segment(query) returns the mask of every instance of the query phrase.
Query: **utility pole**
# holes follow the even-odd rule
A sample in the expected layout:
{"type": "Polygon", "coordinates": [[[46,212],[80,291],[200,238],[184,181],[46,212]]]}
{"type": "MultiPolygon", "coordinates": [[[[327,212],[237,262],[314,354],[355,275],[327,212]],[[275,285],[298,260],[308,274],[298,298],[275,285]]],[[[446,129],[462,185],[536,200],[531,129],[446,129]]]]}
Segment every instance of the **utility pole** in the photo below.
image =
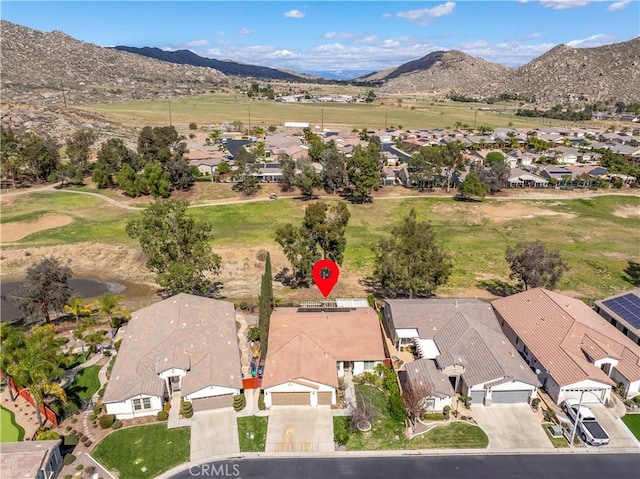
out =
{"type": "Polygon", "coordinates": [[[64,90],[64,85],[65,84],[61,83],[61,87],[63,96],[63,98],[65,109],[68,109],[66,98],[65,89],[64,90]]]}
{"type": "Polygon", "coordinates": [[[251,134],[251,119],[250,104],[248,104],[248,116],[249,130],[249,134],[251,134]]]}
{"type": "Polygon", "coordinates": [[[324,108],[321,108],[321,133],[324,132],[324,108]]]}
{"type": "Polygon", "coordinates": [[[473,128],[475,131],[476,127],[477,119],[478,110],[476,107],[474,118],[474,126],[473,128]]]}
{"type": "Polygon", "coordinates": [[[172,125],[172,118],[171,105],[170,100],[168,100],[169,114],[169,121],[171,127],[172,125]]]}
{"type": "Polygon", "coordinates": [[[387,130],[388,120],[388,109],[386,109],[385,112],[385,131],[387,130]]]}

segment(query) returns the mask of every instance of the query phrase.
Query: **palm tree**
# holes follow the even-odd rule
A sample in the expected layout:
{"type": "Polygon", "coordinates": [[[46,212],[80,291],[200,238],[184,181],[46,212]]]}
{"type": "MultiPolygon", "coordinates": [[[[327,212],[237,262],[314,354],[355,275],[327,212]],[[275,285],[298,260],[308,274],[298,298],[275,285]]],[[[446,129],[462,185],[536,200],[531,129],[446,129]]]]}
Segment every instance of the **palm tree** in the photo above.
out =
{"type": "Polygon", "coordinates": [[[85,344],[86,340],[85,336],[88,331],[90,335],[94,331],[94,327],[96,323],[95,319],[91,317],[87,317],[80,323],[74,332],[74,337],[80,341],[82,349],[83,358],[86,360],[85,349],[85,344]]]}
{"type": "MultiPolygon", "coordinates": [[[[0,343],[2,346],[0,349],[0,370],[10,378],[9,369],[12,365],[18,361],[17,354],[24,346],[25,337],[24,332],[6,323],[0,323],[0,343]]],[[[16,397],[14,397],[13,391],[9,384],[9,393],[12,401],[15,401],[16,397]]]]}
{"type": "Polygon", "coordinates": [[[64,377],[64,370],[59,366],[62,360],[59,342],[55,337],[53,327],[45,326],[34,329],[31,335],[25,337],[23,347],[16,351],[15,361],[8,366],[8,373],[13,377],[16,384],[20,387],[28,389],[35,403],[37,419],[39,424],[43,424],[40,410],[47,395],[55,397],[66,403],[66,395],[64,389],[56,382],[55,378],[64,377]]]}
{"type": "Polygon", "coordinates": [[[77,297],[71,297],[68,301],[64,308],[65,311],[71,314],[75,317],[77,323],[79,322],[79,318],[86,315],[90,314],[91,310],[85,305],[85,299],[77,297]]]}
{"type": "Polygon", "coordinates": [[[130,312],[125,308],[120,307],[120,302],[125,298],[121,295],[113,295],[107,292],[98,297],[95,306],[98,311],[98,315],[104,319],[108,319],[111,329],[111,334],[113,338],[115,332],[114,317],[119,317],[128,320],[130,317],[130,312]]]}

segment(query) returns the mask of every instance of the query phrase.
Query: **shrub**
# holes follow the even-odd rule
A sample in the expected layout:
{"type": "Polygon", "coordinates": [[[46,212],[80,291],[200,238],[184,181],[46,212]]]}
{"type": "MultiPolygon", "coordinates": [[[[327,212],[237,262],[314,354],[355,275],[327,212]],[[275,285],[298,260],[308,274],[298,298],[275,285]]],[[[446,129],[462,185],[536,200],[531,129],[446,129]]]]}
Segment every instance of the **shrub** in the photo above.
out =
{"type": "Polygon", "coordinates": [[[123,424],[120,420],[116,419],[113,423],[111,427],[111,428],[115,430],[121,428],[123,424]]]}
{"type": "Polygon", "coordinates": [[[541,401],[540,398],[535,398],[531,401],[531,405],[533,409],[537,411],[539,407],[540,401],[541,401]]]}
{"type": "Polygon", "coordinates": [[[73,424],[77,423],[78,419],[76,418],[72,418],[71,420],[72,424],[73,424]]]}
{"type": "Polygon", "coordinates": [[[78,471],[82,471],[84,468],[83,464],[78,464],[75,469],[78,471]]]}
{"type": "Polygon", "coordinates": [[[248,334],[248,339],[251,341],[256,341],[260,339],[260,332],[259,328],[254,326],[249,329],[248,334]]]}
{"type": "Polygon", "coordinates": [[[90,448],[91,444],[92,446],[92,441],[90,440],[88,440],[83,443],[86,448],[90,448]]]}
{"type": "Polygon", "coordinates": [[[557,416],[555,410],[551,409],[553,408],[543,409],[543,414],[545,421],[550,422],[557,424],[558,422],[557,416]]]}
{"type": "Polygon", "coordinates": [[[102,412],[102,407],[100,405],[96,405],[92,410],[94,415],[97,416],[102,412]]]}
{"type": "Polygon", "coordinates": [[[404,422],[407,416],[402,398],[399,392],[393,392],[389,397],[389,413],[392,418],[400,422],[404,422]]]}
{"type": "Polygon", "coordinates": [[[181,405],[181,413],[183,417],[187,418],[191,418],[193,415],[193,408],[192,403],[187,401],[183,401],[181,405]]]}
{"type": "Polygon", "coordinates": [[[103,416],[102,416],[99,421],[102,429],[106,429],[111,428],[115,420],[115,415],[113,414],[108,414],[103,416]]]}
{"type": "Polygon", "coordinates": [[[246,399],[243,393],[238,395],[235,395],[233,401],[233,406],[236,411],[241,411],[246,405],[246,399]]]}
{"type": "Polygon", "coordinates": [[[197,130],[198,128],[197,124],[194,122],[190,122],[189,125],[189,129],[192,130],[197,130]]]}
{"type": "Polygon", "coordinates": [[[97,415],[93,413],[89,414],[88,418],[90,421],[94,421],[97,417],[97,415]]]}
{"type": "Polygon", "coordinates": [[[335,422],[334,433],[334,442],[340,445],[346,445],[349,439],[350,435],[350,431],[346,421],[341,420],[335,422]]]}
{"type": "Polygon", "coordinates": [[[443,415],[445,420],[448,420],[450,417],[451,411],[451,407],[449,406],[444,406],[443,411],[443,415]]]}
{"type": "Polygon", "coordinates": [[[261,391],[259,397],[258,402],[258,406],[259,410],[265,410],[266,408],[264,398],[264,392],[261,391]]]}
{"type": "Polygon", "coordinates": [[[99,389],[98,392],[99,397],[103,397],[105,390],[104,386],[103,388],[99,389]]]}
{"type": "Polygon", "coordinates": [[[65,465],[69,465],[73,463],[76,459],[76,457],[72,454],[67,454],[64,456],[63,463],[65,465]]]}
{"type": "Polygon", "coordinates": [[[268,255],[268,251],[264,249],[260,249],[257,254],[257,259],[260,261],[266,261],[266,259],[268,255]]]}
{"type": "Polygon", "coordinates": [[[95,466],[87,466],[89,467],[85,468],[85,472],[89,474],[93,474],[95,471],[95,466]]]}
{"type": "Polygon", "coordinates": [[[116,351],[118,351],[120,346],[122,342],[122,339],[119,339],[113,343],[113,345],[116,351]]]}
{"type": "Polygon", "coordinates": [[[79,435],[75,434],[70,434],[66,436],[65,436],[63,440],[63,445],[66,446],[73,446],[77,445],[80,441],[80,439],[79,435]]]}
{"type": "Polygon", "coordinates": [[[66,474],[64,477],[64,479],[73,479],[73,476],[70,474],[66,474]]]}
{"type": "Polygon", "coordinates": [[[55,440],[60,439],[60,435],[56,432],[52,430],[47,430],[41,432],[37,434],[36,439],[36,440],[40,441],[49,440],[55,440]]]}
{"type": "Polygon", "coordinates": [[[157,415],[157,420],[160,421],[164,421],[168,420],[169,414],[167,411],[161,410],[163,411],[159,411],[157,415]]]}

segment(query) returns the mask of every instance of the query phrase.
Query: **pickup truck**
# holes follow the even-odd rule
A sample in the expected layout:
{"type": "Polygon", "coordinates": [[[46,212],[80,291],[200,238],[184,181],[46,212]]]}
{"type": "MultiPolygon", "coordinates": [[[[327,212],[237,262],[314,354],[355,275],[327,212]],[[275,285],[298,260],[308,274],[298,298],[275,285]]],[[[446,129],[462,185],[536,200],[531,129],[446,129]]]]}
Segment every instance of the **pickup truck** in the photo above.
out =
{"type": "Polygon", "coordinates": [[[610,439],[606,431],[600,426],[591,410],[587,407],[579,405],[579,401],[575,399],[566,399],[563,404],[563,410],[575,424],[577,420],[577,431],[584,443],[591,445],[604,445],[609,443],[610,439]]]}

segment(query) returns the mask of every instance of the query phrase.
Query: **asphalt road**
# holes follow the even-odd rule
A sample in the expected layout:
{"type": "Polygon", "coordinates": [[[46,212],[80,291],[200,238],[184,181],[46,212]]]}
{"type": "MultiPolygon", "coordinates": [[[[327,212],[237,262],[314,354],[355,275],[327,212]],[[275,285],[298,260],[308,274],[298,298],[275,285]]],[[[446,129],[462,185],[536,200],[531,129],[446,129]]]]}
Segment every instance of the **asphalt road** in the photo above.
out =
{"type": "Polygon", "coordinates": [[[360,479],[393,479],[398,478],[433,479],[582,479],[635,478],[640,477],[640,454],[550,454],[546,455],[483,455],[376,457],[310,458],[277,458],[249,459],[216,462],[193,467],[172,477],[172,479],[183,479],[199,477],[226,477],[242,479],[258,478],[263,479],[332,479],[337,478],[360,479]]]}

